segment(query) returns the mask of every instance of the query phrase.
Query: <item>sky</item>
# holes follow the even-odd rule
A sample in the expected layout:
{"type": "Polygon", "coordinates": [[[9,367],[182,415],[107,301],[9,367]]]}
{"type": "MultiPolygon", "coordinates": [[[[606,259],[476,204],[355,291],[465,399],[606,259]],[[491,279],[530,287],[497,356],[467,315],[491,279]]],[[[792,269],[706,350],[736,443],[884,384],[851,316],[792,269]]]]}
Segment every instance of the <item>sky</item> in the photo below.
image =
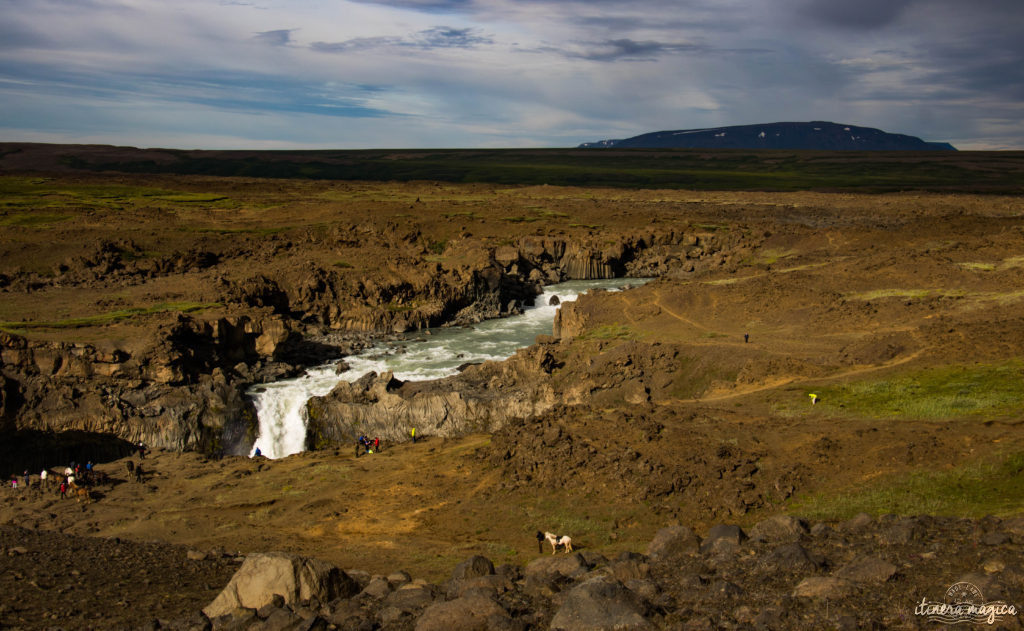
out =
{"type": "Polygon", "coordinates": [[[656,131],[789,121],[821,120],[876,128],[951,143],[959,149],[1024,149],[1024,0],[257,0],[0,0],[0,140],[212,149],[495,147],[562,147],[656,131]]]}

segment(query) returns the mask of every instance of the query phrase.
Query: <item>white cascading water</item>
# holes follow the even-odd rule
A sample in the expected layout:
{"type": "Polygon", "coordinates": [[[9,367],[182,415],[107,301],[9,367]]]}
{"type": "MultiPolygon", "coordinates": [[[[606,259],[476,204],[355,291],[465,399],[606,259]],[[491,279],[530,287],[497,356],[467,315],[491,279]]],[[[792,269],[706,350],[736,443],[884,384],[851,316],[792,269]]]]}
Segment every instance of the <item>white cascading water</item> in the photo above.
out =
{"type": "Polygon", "coordinates": [[[506,359],[518,349],[532,344],[537,334],[549,334],[558,306],[550,305],[552,297],[557,296],[560,304],[573,301],[580,294],[590,289],[601,288],[615,291],[625,284],[641,284],[648,279],[611,279],[599,281],[572,281],[546,287],[544,293],[535,298],[535,306],[526,308],[522,315],[485,321],[470,328],[447,328],[431,330],[431,334],[371,347],[358,355],[344,358],[350,369],[339,373],[335,362],[310,369],[301,377],[257,386],[250,391],[259,418],[259,433],[251,452],[257,449],[266,457],[279,458],[305,450],[306,424],[304,414],[305,404],[312,396],[325,396],[341,381],[353,381],[372,371],[379,373],[390,371],[400,380],[430,380],[457,374],[458,366],[466,363],[506,359]]]}

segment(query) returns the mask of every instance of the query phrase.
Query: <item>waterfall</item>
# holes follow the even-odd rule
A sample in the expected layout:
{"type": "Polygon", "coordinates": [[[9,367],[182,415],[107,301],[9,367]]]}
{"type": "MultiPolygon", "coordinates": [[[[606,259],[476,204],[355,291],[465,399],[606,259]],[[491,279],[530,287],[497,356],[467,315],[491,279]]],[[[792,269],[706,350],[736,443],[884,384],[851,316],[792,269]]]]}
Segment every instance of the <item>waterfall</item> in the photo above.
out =
{"type": "Polygon", "coordinates": [[[257,448],[268,458],[279,458],[305,450],[306,429],[305,404],[312,396],[325,396],[341,381],[353,381],[370,372],[392,371],[401,380],[420,380],[437,379],[456,374],[459,366],[466,363],[505,359],[519,349],[530,345],[538,334],[550,334],[558,306],[549,304],[556,295],[560,304],[574,301],[578,295],[590,289],[599,288],[615,291],[625,284],[640,285],[650,279],[608,279],[587,281],[572,281],[546,287],[544,292],[535,299],[535,306],[526,308],[521,315],[486,321],[469,328],[444,328],[431,330],[430,335],[414,334],[400,341],[378,344],[344,360],[350,369],[339,373],[335,362],[312,368],[300,377],[258,386],[250,390],[259,419],[259,432],[251,453],[257,448]]]}

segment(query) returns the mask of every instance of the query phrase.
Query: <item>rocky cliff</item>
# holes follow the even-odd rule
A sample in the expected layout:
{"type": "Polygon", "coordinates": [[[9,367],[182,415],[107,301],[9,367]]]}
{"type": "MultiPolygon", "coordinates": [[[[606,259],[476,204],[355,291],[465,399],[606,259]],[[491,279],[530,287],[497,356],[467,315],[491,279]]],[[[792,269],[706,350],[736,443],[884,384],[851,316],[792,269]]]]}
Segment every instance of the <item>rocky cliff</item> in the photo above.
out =
{"type": "MultiPolygon", "coordinates": [[[[350,443],[359,435],[378,436],[386,440],[405,440],[414,427],[419,435],[454,436],[476,431],[495,431],[514,419],[526,419],[545,413],[556,405],[590,402],[593,397],[641,402],[650,399],[651,388],[617,365],[607,364],[590,374],[593,363],[573,358],[574,365],[566,371],[573,376],[556,383],[551,374],[564,366],[568,351],[554,338],[539,338],[534,346],[524,349],[508,360],[467,367],[460,375],[429,382],[402,382],[389,373],[381,375],[371,373],[352,383],[342,382],[328,395],[311,399],[307,405],[307,444],[311,449],[350,443]]],[[[672,270],[685,273],[723,264],[743,251],[742,241],[731,235],[662,233],[605,245],[603,249],[567,244],[561,241],[527,240],[518,247],[498,248],[494,257],[506,273],[518,275],[528,269],[531,277],[546,273],[558,278],[569,273],[553,264],[568,265],[583,278],[604,278],[603,274],[657,275],[672,270]]],[[[570,339],[583,330],[585,319],[569,304],[559,310],[554,327],[556,338],[570,339]]],[[[672,358],[671,350],[661,353],[637,353],[646,357],[672,358]]]]}
{"type": "Polygon", "coordinates": [[[183,316],[157,330],[155,339],[147,346],[135,351],[77,343],[38,342],[0,331],[0,368],[3,372],[3,430],[80,431],[114,436],[156,447],[213,452],[221,449],[224,430],[233,421],[251,425],[256,413],[243,393],[243,387],[254,379],[285,375],[294,369],[283,363],[262,364],[273,361],[293,336],[285,319],[271,315],[254,320],[248,317],[224,318],[211,322],[183,316]]]}

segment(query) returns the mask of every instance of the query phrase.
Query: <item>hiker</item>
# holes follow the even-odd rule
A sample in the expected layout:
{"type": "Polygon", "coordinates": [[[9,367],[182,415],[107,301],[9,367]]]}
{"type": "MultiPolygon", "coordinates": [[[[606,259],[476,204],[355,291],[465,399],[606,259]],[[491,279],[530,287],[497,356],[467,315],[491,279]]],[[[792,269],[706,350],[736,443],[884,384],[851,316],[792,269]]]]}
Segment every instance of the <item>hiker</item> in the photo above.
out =
{"type": "Polygon", "coordinates": [[[29,472],[27,469],[23,471],[23,475],[24,485],[26,489],[30,488],[30,477],[29,472]]]}
{"type": "Polygon", "coordinates": [[[59,486],[59,493],[61,499],[65,499],[67,496],[68,485],[66,481],[62,481],[59,486]]]}
{"type": "Polygon", "coordinates": [[[10,482],[11,487],[14,491],[18,489],[18,482],[16,474],[12,474],[10,482]]]}
{"type": "Polygon", "coordinates": [[[44,467],[40,473],[40,485],[43,490],[46,490],[48,483],[48,470],[44,467]]]}
{"type": "Polygon", "coordinates": [[[745,333],[744,335],[744,339],[745,343],[748,343],[749,341],[749,333],[745,333]]]}
{"type": "Polygon", "coordinates": [[[416,441],[416,428],[414,427],[412,428],[411,429],[411,435],[412,441],[415,445],[416,441]]]}
{"type": "Polygon", "coordinates": [[[809,396],[811,400],[812,405],[816,404],[819,398],[817,394],[813,393],[812,392],[809,396]]]}
{"type": "Polygon", "coordinates": [[[373,441],[373,450],[376,454],[380,452],[380,441],[379,437],[375,437],[373,441]]]}
{"type": "Polygon", "coordinates": [[[256,447],[254,453],[253,452],[253,457],[261,457],[262,453],[259,447],[256,447]]]}
{"type": "Polygon", "coordinates": [[[146,450],[146,448],[143,442],[139,440],[137,447],[137,448],[139,455],[140,460],[144,458],[146,450]]]}

